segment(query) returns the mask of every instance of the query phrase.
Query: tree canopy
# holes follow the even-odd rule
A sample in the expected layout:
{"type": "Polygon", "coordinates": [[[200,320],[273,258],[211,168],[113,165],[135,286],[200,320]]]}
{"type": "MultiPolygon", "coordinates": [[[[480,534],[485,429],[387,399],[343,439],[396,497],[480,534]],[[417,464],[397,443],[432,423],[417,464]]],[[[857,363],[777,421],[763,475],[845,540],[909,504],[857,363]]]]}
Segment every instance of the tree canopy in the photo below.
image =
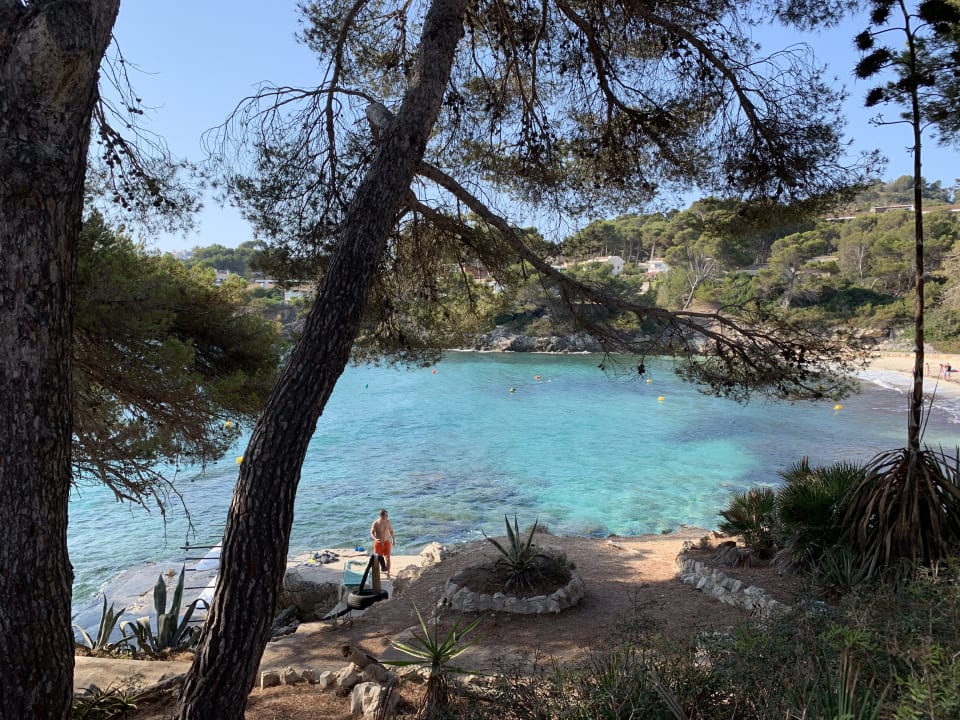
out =
{"type": "MultiPolygon", "coordinates": [[[[863,179],[856,167],[843,165],[837,98],[804,46],[757,58],[746,28],[767,10],[749,2],[624,4],[502,3],[469,4],[441,112],[374,283],[364,334],[382,340],[381,350],[405,357],[429,351],[395,290],[399,286],[419,287],[419,302],[444,296],[437,280],[446,264],[479,261],[506,287],[534,270],[568,306],[572,320],[596,333],[608,351],[677,352],[689,373],[722,393],[735,386],[800,396],[836,383],[823,382],[843,343],[748,308],[739,323],[733,311],[704,317],[686,312],[664,313],[601,286],[576,283],[552,273],[548,262],[516,233],[511,217],[537,217],[541,227],[605,210],[638,208],[663,192],[696,186],[740,201],[722,221],[739,228],[802,215],[833,201],[863,179]],[[591,318],[598,303],[616,306],[657,327],[639,345],[591,318]],[[715,387],[699,361],[686,362],[702,351],[724,354],[738,342],[754,351],[730,351],[725,368],[732,378],[715,387]],[[798,369],[784,357],[803,357],[819,381],[778,382],[798,369]],[[763,373],[748,371],[751,362],[767,366],[763,373]],[[808,353],[797,354],[794,341],[808,346],[808,353]]],[[[219,156],[248,160],[231,166],[230,184],[247,216],[286,261],[304,262],[320,275],[356,183],[371,159],[406,81],[417,46],[421,3],[358,2],[348,5],[306,3],[303,40],[328,62],[325,82],[311,90],[269,85],[240,105],[218,138],[219,156]]]]}
{"type": "Polygon", "coordinates": [[[212,269],[189,268],[171,257],[149,254],[127,236],[108,227],[104,219],[96,212],[85,221],[80,237],[74,328],[74,429],[73,463],[76,481],[103,481],[121,498],[142,502],[148,495],[162,501],[165,490],[173,485],[161,468],[217,460],[236,439],[242,423],[251,422],[259,412],[279,370],[282,351],[277,327],[242,309],[243,284],[215,286],[212,269]]]}

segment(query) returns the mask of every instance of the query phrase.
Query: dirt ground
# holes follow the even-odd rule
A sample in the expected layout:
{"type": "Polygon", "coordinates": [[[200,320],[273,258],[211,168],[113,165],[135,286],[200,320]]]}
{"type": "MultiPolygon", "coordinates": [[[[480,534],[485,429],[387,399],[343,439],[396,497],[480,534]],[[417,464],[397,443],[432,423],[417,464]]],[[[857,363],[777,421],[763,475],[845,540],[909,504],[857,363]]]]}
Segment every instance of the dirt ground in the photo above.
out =
{"type": "MultiPolygon", "coordinates": [[[[487,612],[472,636],[477,643],[456,660],[459,666],[478,672],[497,670],[504,661],[511,667],[550,659],[572,660],[614,638],[622,621],[640,612],[658,624],[664,634],[680,640],[707,629],[721,629],[748,618],[747,614],[717,601],[678,581],[676,557],[685,541],[696,542],[708,532],[700,529],[686,528],[667,535],[603,539],[538,535],[539,546],[564,552],[584,581],[587,594],[578,605],[557,615],[531,616],[487,612]]],[[[416,624],[415,605],[427,619],[438,615],[441,635],[461,614],[439,604],[445,581],[458,570],[494,557],[496,550],[487,542],[464,546],[437,565],[426,567],[418,579],[406,582],[397,579],[392,597],[369,608],[361,616],[336,623],[314,623],[301,626],[297,633],[269,644],[262,667],[307,667],[336,670],[345,665],[339,647],[348,643],[382,660],[406,658],[390,646],[393,639],[416,624]]],[[[253,690],[248,705],[246,720],[297,720],[350,717],[349,700],[307,685],[253,690]]],[[[779,577],[770,567],[727,571],[746,582],[762,587],[777,599],[790,603],[797,588],[795,580],[779,577]]],[[[170,717],[169,705],[147,706],[135,717],[141,720],[159,720],[170,717]]],[[[417,688],[404,689],[404,698],[415,701],[417,688]]]]}

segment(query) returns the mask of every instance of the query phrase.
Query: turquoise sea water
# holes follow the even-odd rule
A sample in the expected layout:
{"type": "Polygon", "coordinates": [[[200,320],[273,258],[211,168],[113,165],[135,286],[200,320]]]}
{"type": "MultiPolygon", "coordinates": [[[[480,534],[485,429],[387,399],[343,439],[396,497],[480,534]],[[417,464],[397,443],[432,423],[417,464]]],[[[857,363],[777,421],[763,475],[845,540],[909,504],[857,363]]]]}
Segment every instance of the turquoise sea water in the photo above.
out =
{"type": "MultiPolygon", "coordinates": [[[[841,459],[867,460],[878,451],[903,446],[906,434],[906,397],[897,374],[867,374],[862,394],[844,400],[840,411],[830,402],[818,404],[771,404],[758,399],[746,405],[706,396],[675,378],[668,363],[650,363],[649,382],[600,371],[597,356],[450,353],[434,368],[409,370],[354,366],[345,372],[319,422],[302,471],[290,553],[367,544],[368,528],[380,506],[389,508],[402,553],[413,553],[430,541],[449,543],[502,533],[504,515],[517,516],[522,527],[537,519],[556,534],[627,535],[665,531],[683,524],[713,527],[731,491],[778,481],[777,472],[807,454],[817,465],[841,459]]],[[[75,571],[74,608],[89,609],[122,572],[180,559],[189,528],[183,511],[173,500],[164,521],[159,512],[119,505],[103,488],[86,487],[72,497],[68,538],[75,571]]],[[[196,535],[189,535],[192,544],[203,544],[221,533],[245,442],[203,472],[182,470],[176,481],[191,512],[196,535]]],[[[951,448],[960,442],[960,399],[938,400],[927,431],[926,442],[951,448]]]]}

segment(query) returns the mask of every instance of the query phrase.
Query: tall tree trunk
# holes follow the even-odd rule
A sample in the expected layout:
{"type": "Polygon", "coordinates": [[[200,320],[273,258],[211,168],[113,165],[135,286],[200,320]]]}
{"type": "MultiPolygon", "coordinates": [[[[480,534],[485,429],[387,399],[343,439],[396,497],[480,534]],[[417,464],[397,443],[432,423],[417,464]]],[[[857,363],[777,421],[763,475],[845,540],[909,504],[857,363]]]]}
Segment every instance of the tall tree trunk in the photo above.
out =
{"type": "Polygon", "coordinates": [[[70,0],[56,3],[0,3],[0,297],[0,573],[0,718],[66,718],[70,712],[73,676],[73,638],[71,628],[72,569],[67,554],[67,508],[70,488],[72,283],[75,275],[77,238],[81,227],[86,157],[99,68],[119,6],[119,0],[70,0]]]}
{"type": "Polygon", "coordinates": [[[253,432],[244,457],[228,517],[221,556],[221,573],[201,642],[180,696],[178,715],[181,720],[241,719],[269,634],[272,617],[285,569],[296,491],[306,450],[321,412],[349,358],[374,275],[435,122],[448,80],[457,44],[463,33],[464,0],[434,0],[425,20],[418,63],[398,114],[388,127],[380,129],[381,146],[355,196],[317,300],[306,321],[304,331],[253,432]]]}
{"type": "MultiPolygon", "coordinates": [[[[915,343],[912,391],[909,402],[908,423],[908,448],[919,453],[922,425],[924,361],[925,357],[924,317],[924,228],[922,206],[922,118],[918,91],[915,86],[911,94],[911,123],[914,141],[913,150],[915,249],[915,300],[914,315],[915,343]]],[[[903,14],[909,51],[909,78],[919,78],[918,57],[915,37],[910,27],[910,15],[902,0],[900,6],[903,14]]]]}

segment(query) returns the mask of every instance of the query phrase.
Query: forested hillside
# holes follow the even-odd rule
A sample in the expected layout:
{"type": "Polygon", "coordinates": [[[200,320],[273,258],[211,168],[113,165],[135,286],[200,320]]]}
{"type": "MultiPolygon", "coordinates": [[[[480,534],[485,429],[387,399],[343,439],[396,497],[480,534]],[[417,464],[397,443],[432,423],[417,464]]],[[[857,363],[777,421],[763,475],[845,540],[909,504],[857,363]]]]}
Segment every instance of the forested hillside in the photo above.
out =
{"type": "MultiPolygon", "coordinates": [[[[889,183],[877,183],[857,198],[856,202],[832,214],[800,225],[778,225],[775,221],[759,229],[737,221],[741,210],[735,203],[709,199],[696,202],[686,210],[658,215],[632,215],[593,224],[562,244],[565,254],[580,260],[599,255],[621,255],[630,265],[661,257],[669,263],[670,272],[654,277],[649,289],[658,304],[676,309],[700,301],[717,306],[749,298],[770,307],[822,317],[827,321],[891,331],[909,323],[912,316],[913,252],[912,180],[905,176],[889,183]]],[[[924,186],[926,238],[927,340],[944,348],[955,346],[960,328],[960,214],[951,204],[955,194],[937,182],[924,186]]]]}
{"type": "MultiPolygon", "coordinates": [[[[595,222],[554,245],[540,241],[559,266],[581,278],[610,281],[613,273],[619,290],[672,310],[700,305],[715,307],[751,301],[766,309],[801,314],[874,332],[879,337],[895,336],[907,331],[912,318],[913,250],[912,180],[906,176],[887,183],[876,183],[859,196],[855,202],[827,216],[801,223],[784,224],[771,217],[760,222],[735,202],[707,198],[685,209],[653,214],[632,214],[595,222]],[[665,261],[668,272],[651,272],[650,260],[665,261]],[[622,257],[622,270],[596,258],[622,257]]],[[[442,347],[469,344],[468,337],[501,327],[532,336],[570,333],[568,314],[551,297],[552,290],[538,278],[524,279],[523,268],[510,278],[490,278],[480,262],[450,257],[450,276],[440,283],[444,290],[447,333],[435,339],[442,347]]],[[[946,351],[960,347],[960,212],[951,204],[955,193],[938,182],[925,184],[927,341],[946,351]]],[[[249,241],[235,250],[218,246],[194,249],[188,263],[230,270],[253,280],[255,270],[270,273],[272,267],[249,241]]],[[[280,290],[251,289],[249,299],[263,310],[283,303],[280,290]]],[[[624,320],[624,331],[641,330],[624,320]]],[[[414,325],[424,325],[423,317],[411,319],[414,325]]]]}

